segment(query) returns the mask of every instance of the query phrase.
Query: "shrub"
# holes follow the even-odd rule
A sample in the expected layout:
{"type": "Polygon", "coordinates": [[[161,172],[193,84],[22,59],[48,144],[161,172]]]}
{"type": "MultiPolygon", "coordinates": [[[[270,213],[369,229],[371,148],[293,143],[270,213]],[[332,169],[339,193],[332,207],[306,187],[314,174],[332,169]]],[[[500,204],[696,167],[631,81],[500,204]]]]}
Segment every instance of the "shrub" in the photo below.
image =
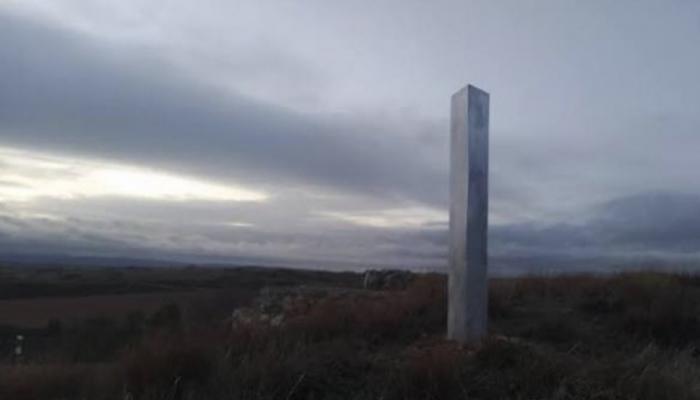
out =
{"type": "Polygon", "coordinates": [[[213,373],[215,364],[215,347],[205,337],[187,336],[170,336],[159,334],[145,340],[139,345],[127,351],[121,359],[128,391],[138,396],[147,393],[152,396],[169,394],[194,387],[201,387],[205,385],[213,373]]]}
{"type": "Polygon", "coordinates": [[[74,364],[46,364],[42,365],[30,365],[4,366],[0,367],[0,398],[16,400],[55,400],[88,398],[96,400],[109,398],[119,392],[117,380],[113,369],[108,366],[100,365],[74,364]]]}

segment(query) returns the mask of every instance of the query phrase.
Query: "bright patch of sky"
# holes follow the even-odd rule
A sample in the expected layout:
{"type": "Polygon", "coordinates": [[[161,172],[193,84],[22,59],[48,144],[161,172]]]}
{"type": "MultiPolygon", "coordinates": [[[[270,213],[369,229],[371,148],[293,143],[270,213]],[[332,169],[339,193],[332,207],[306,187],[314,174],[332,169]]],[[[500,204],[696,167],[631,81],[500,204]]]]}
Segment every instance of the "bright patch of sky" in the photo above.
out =
{"type": "Polygon", "coordinates": [[[215,183],[191,177],[185,177],[134,166],[50,155],[28,150],[11,149],[0,147],[0,202],[29,202],[42,198],[71,199],[114,196],[147,199],[161,201],[228,201],[239,202],[246,201],[259,202],[264,201],[268,198],[264,193],[247,188],[215,183]]]}

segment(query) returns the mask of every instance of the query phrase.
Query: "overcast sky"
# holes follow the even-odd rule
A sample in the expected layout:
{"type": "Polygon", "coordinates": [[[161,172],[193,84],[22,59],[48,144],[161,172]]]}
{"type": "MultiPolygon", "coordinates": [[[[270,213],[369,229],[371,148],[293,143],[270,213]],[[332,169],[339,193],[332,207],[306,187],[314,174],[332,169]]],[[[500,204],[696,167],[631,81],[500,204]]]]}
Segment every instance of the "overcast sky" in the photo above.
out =
{"type": "Polygon", "coordinates": [[[323,267],[348,263],[360,265],[444,266],[446,258],[449,96],[469,82],[491,93],[491,254],[495,257],[652,257],[673,260],[700,260],[700,3],[692,0],[654,1],[306,1],[7,0],[0,3],[0,252],[13,253],[43,252],[72,255],[304,263],[323,267]]]}

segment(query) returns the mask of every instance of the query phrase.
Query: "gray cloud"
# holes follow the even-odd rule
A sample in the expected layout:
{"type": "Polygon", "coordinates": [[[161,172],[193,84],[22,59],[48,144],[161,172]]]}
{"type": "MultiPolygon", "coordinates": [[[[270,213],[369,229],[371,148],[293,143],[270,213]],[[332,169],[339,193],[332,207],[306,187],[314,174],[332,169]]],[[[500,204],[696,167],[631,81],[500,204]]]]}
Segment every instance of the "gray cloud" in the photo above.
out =
{"type": "Polygon", "coordinates": [[[496,227],[492,232],[493,246],[498,253],[506,254],[533,255],[563,255],[597,257],[643,256],[688,257],[700,262],[700,196],[687,194],[655,192],[650,192],[619,198],[595,207],[587,214],[584,222],[574,223],[540,224],[531,223],[496,227]]]}
{"type": "Polygon", "coordinates": [[[0,87],[0,118],[3,142],[31,147],[134,161],[181,171],[269,186],[273,185],[303,183],[323,185],[344,191],[360,191],[379,196],[405,197],[434,204],[444,204],[445,166],[437,167],[423,159],[425,152],[417,135],[396,134],[396,129],[416,130],[408,123],[404,126],[384,126],[382,122],[356,121],[321,115],[304,115],[275,106],[255,102],[240,95],[220,92],[173,72],[162,72],[153,65],[142,66],[141,57],[133,56],[121,61],[116,51],[95,48],[89,40],[57,28],[48,28],[31,21],[0,15],[0,87]]]}
{"type": "MultiPolygon", "coordinates": [[[[439,7],[419,1],[386,2],[378,5],[314,3],[296,4],[207,2],[202,7],[174,1],[168,6],[105,1],[87,8],[77,2],[57,5],[29,2],[0,7],[0,144],[78,159],[125,163],[249,186],[271,194],[266,203],[198,202],[175,203],[110,197],[32,200],[31,204],[0,204],[0,251],[41,249],[72,254],[133,254],[184,259],[312,260],[411,265],[443,265],[446,248],[445,220],[425,221],[425,225],[381,228],[357,225],[357,215],[400,219],[386,210],[423,206],[446,215],[448,95],[469,80],[492,92],[491,183],[492,254],[504,270],[506,261],[579,258],[651,256],[673,259],[697,257],[700,220],[697,181],[700,118],[697,113],[700,58],[687,38],[698,36],[697,5],[678,1],[672,8],[648,2],[620,2],[602,7],[553,1],[540,4],[443,1],[439,7]],[[324,216],[323,211],[349,214],[345,221],[324,216]]],[[[57,172],[38,169],[30,173],[48,180],[57,172]]],[[[23,184],[8,179],[2,187],[23,184]]]]}
{"type": "MultiPolygon", "coordinates": [[[[92,219],[74,217],[60,221],[41,218],[24,219],[7,216],[0,216],[0,248],[7,252],[31,254],[53,252],[69,255],[109,255],[205,262],[262,262],[332,268],[347,266],[396,265],[411,268],[425,267],[441,269],[446,261],[447,247],[447,233],[445,223],[435,223],[425,227],[407,228],[377,228],[353,226],[316,225],[323,233],[306,228],[272,229],[254,226],[241,227],[215,223],[223,214],[232,212],[223,208],[216,211],[201,204],[172,205],[164,214],[167,218],[157,221],[99,216],[92,219]],[[191,217],[201,223],[179,221],[171,216],[198,209],[210,218],[191,217]]],[[[494,275],[539,272],[544,270],[571,271],[613,267],[639,267],[641,260],[671,262],[681,265],[700,262],[700,220],[700,196],[683,194],[654,192],[625,197],[598,206],[589,211],[584,223],[534,223],[493,226],[490,232],[490,251],[494,275]]],[[[260,213],[259,209],[248,212],[260,213]]]]}

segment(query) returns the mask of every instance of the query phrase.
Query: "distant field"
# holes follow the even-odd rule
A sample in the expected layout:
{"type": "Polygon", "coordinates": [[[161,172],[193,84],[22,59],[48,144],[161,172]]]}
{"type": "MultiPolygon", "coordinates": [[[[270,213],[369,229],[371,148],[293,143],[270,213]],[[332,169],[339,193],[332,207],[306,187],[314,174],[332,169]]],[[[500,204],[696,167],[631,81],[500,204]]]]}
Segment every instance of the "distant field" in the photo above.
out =
{"type": "Polygon", "coordinates": [[[60,320],[65,321],[104,316],[120,320],[125,318],[129,313],[139,311],[149,314],[166,304],[177,304],[182,307],[201,301],[205,301],[225,289],[202,289],[194,291],[186,291],[134,294],[98,295],[74,297],[62,297],[0,300],[0,325],[11,326],[22,328],[44,328],[50,320],[60,320]]]}
{"type": "Polygon", "coordinates": [[[229,314],[234,308],[249,300],[264,286],[283,286],[301,284],[325,284],[347,286],[359,284],[359,278],[354,274],[249,267],[239,268],[184,267],[172,268],[141,267],[123,268],[82,267],[0,266],[0,327],[33,329],[46,327],[50,319],[65,322],[95,317],[105,317],[115,320],[123,320],[129,313],[140,312],[148,315],[166,304],[175,304],[185,311],[199,314],[202,310],[191,310],[205,303],[211,308],[214,303],[219,309],[215,311],[222,316],[229,314]]]}

